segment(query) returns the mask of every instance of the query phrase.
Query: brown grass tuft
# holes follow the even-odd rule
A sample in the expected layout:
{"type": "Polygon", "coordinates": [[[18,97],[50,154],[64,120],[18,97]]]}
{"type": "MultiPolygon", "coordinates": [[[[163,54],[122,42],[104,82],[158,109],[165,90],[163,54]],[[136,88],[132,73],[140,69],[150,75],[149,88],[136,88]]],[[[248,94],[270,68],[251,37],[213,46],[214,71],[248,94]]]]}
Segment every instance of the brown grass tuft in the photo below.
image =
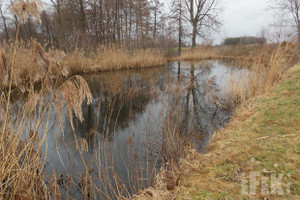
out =
{"type": "Polygon", "coordinates": [[[163,54],[160,51],[152,49],[130,51],[123,47],[119,47],[115,45],[109,47],[99,46],[96,51],[88,56],[86,54],[84,51],[78,49],[68,54],[64,64],[70,67],[71,72],[76,73],[82,72],[87,73],[103,71],[107,71],[125,69],[140,68],[144,68],[156,66],[161,66],[167,63],[167,61],[163,54]]]}
{"type": "MultiPolygon", "coordinates": [[[[83,118],[81,106],[85,99],[87,100],[87,105],[90,105],[92,102],[92,96],[89,87],[84,79],[80,76],[77,75],[72,77],[68,80],[60,87],[58,91],[62,94],[62,98],[66,103],[67,112],[68,116],[72,129],[74,129],[73,120],[73,111],[75,115],[82,123],[85,119],[83,118]]],[[[56,96],[57,98],[61,98],[57,95],[56,96]]]]}
{"type": "MultiPolygon", "coordinates": [[[[82,121],[84,120],[82,116],[81,105],[86,98],[89,105],[92,100],[92,96],[88,86],[84,79],[79,76],[72,77],[57,89],[57,83],[53,82],[54,77],[58,78],[65,74],[66,70],[60,66],[59,59],[64,57],[63,52],[49,50],[47,53],[42,46],[34,41],[25,47],[25,44],[18,45],[14,54],[9,50],[0,49],[0,68],[3,69],[2,73],[2,77],[8,77],[11,72],[13,86],[19,88],[22,92],[22,87],[26,92],[24,106],[18,109],[15,108],[19,106],[12,103],[12,91],[6,88],[9,84],[10,80],[1,79],[0,112],[0,127],[2,131],[0,135],[0,199],[51,199],[51,197],[55,197],[59,198],[60,194],[56,183],[46,184],[44,175],[45,159],[41,154],[41,147],[45,140],[48,129],[47,125],[42,128],[42,122],[48,124],[48,115],[51,111],[55,96],[60,104],[66,105],[70,121],[72,122],[73,113],[82,121]],[[35,82],[40,82],[40,85],[35,86],[35,82]]],[[[58,116],[61,120],[61,111],[57,109],[58,116]]],[[[57,177],[53,177],[54,182],[57,177]]]]}
{"type": "Polygon", "coordinates": [[[18,0],[12,4],[11,8],[11,12],[18,17],[20,22],[23,23],[25,23],[27,19],[31,16],[32,16],[37,20],[40,22],[41,21],[40,17],[40,13],[43,6],[41,1],[39,0],[18,0]]]}
{"type": "Polygon", "coordinates": [[[36,41],[32,40],[30,43],[26,44],[22,42],[18,43],[16,49],[15,55],[13,51],[14,48],[12,44],[5,44],[5,48],[0,50],[0,64],[1,74],[0,87],[8,87],[9,83],[9,75],[12,71],[12,86],[17,87],[23,92],[28,91],[31,83],[35,83],[43,81],[45,78],[50,79],[57,78],[62,76],[66,76],[69,74],[69,70],[67,66],[62,65],[62,61],[66,55],[63,51],[59,50],[50,49],[47,51],[36,41]]]}

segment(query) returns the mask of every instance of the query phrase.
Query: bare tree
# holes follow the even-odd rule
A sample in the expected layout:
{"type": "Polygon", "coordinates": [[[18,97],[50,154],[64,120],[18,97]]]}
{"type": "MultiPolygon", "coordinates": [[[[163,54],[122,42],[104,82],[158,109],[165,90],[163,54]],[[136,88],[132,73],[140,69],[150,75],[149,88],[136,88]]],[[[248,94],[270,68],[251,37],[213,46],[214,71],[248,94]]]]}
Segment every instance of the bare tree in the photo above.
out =
{"type": "Polygon", "coordinates": [[[185,6],[188,12],[188,16],[185,17],[192,26],[192,47],[196,47],[196,40],[197,36],[203,37],[205,34],[205,30],[212,30],[217,31],[220,25],[220,23],[218,19],[220,13],[222,9],[219,6],[220,4],[218,0],[184,0],[185,2],[185,6]]]}
{"type": "Polygon", "coordinates": [[[276,18],[272,23],[269,28],[269,40],[272,42],[279,43],[285,40],[288,40],[291,36],[290,31],[292,31],[287,28],[288,27],[287,25],[282,18],[276,18]]]}
{"type": "Polygon", "coordinates": [[[182,41],[184,29],[183,28],[184,19],[183,17],[185,13],[185,11],[183,5],[183,1],[185,0],[173,0],[171,4],[171,21],[174,25],[177,30],[178,36],[178,53],[179,57],[181,55],[182,41]]]}
{"type": "Polygon", "coordinates": [[[61,43],[62,37],[61,39],[62,31],[62,24],[61,9],[61,5],[60,0],[50,0],[57,13],[57,44],[58,48],[61,48],[61,43]]]}
{"type": "MultiPolygon", "coordinates": [[[[108,45],[114,44],[119,46],[123,45],[130,49],[138,48],[163,47],[166,45],[175,46],[176,42],[170,33],[167,26],[168,22],[165,17],[162,0],[47,0],[48,9],[41,13],[42,25],[36,23],[30,18],[20,26],[20,30],[19,39],[26,41],[32,37],[43,43],[48,43],[64,50],[73,50],[76,48],[88,49],[95,48],[100,44],[109,46],[108,45]]],[[[3,7],[0,11],[0,22],[1,24],[0,37],[7,40],[7,36],[12,38],[17,28],[18,21],[17,17],[1,14],[3,7]],[[15,22],[15,26],[11,23],[7,23],[9,19],[15,22]]],[[[12,5],[15,0],[10,0],[12,5]]]]}
{"type": "Polygon", "coordinates": [[[266,27],[261,27],[258,33],[257,34],[258,43],[261,45],[265,45],[263,44],[267,43],[268,35],[268,31],[266,27]]]}
{"type": "Polygon", "coordinates": [[[277,10],[282,20],[282,24],[285,24],[286,27],[296,29],[297,33],[298,42],[300,42],[300,0],[273,0],[274,3],[275,1],[275,6],[273,3],[272,8],[276,10],[277,10]]]}
{"type": "Polygon", "coordinates": [[[163,14],[161,13],[163,13],[162,9],[163,7],[163,3],[162,3],[158,0],[153,0],[151,1],[152,7],[151,5],[153,16],[153,33],[152,40],[153,38],[152,45],[153,47],[156,41],[158,29],[159,23],[161,22],[160,18],[163,18],[163,14]]]}
{"type": "Polygon", "coordinates": [[[2,3],[0,3],[0,15],[2,19],[5,33],[7,41],[8,39],[9,41],[9,35],[7,26],[6,19],[2,10],[2,3]]]}

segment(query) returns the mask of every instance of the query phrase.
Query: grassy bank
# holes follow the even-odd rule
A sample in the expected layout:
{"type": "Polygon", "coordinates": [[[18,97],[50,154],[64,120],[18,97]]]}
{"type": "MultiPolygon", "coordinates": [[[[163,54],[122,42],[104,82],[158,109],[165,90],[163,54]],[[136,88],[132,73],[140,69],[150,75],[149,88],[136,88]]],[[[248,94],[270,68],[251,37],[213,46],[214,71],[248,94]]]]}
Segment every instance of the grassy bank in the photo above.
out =
{"type": "Polygon", "coordinates": [[[184,172],[181,177],[179,186],[175,189],[174,193],[178,193],[176,199],[264,199],[300,199],[300,173],[299,169],[300,163],[300,134],[299,136],[300,127],[299,123],[300,119],[300,64],[289,71],[282,82],[274,89],[237,110],[234,117],[231,121],[224,129],[219,131],[211,144],[209,145],[207,154],[203,156],[194,155],[194,161],[184,165],[184,172]],[[269,191],[271,195],[262,195],[260,191],[261,186],[257,186],[257,195],[241,195],[241,183],[243,174],[247,176],[253,171],[258,172],[269,180],[272,174],[283,174],[283,183],[291,183],[290,188],[291,194],[287,195],[286,189],[283,185],[285,195],[278,195],[278,190],[269,191]]]}

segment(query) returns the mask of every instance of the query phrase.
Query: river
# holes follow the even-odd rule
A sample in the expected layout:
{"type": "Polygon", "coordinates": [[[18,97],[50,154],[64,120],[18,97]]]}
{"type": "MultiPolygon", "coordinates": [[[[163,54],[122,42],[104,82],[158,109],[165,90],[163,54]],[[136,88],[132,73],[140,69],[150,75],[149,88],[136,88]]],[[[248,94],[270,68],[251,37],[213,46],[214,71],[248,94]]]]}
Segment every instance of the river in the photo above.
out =
{"type": "Polygon", "coordinates": [[[61,194],[64,198],[116,199],[119,195],[127,197],[152,184],[155,176],[161,167],[171,160],[176,162],[182,154],[185,145],[191,145],[203,154],[215,131],[224,126],[229,120],[234,107],[228,99],[231,76],[243,70],[237,68],[231,63],[216,60],[214,61],[188,62],[178,62],[170,63],[166,66],[146,69],[117,71],[83,75],[89,86],[93,96],[92,105],[82,105],[84,123],[74,118],[75,132],[71,129],[66,112],[62,113],[63,124],[60,123],[54,107],[48,114],[46,138],[42,146],[42,155],[45,160],[46,182],[52,182],[55,175],[61,194]]]}

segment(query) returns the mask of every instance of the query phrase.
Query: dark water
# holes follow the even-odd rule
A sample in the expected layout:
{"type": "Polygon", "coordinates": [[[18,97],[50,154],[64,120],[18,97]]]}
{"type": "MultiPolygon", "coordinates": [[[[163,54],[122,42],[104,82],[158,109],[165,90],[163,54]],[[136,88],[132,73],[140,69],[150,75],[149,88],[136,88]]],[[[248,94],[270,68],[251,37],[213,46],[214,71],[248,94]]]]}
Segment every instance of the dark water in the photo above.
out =
{"type": "Polygon", "coordinates": [[[230,64],[220,61],[206,61],[195,63],[172,63],[167,66],[149,69],[112,72],[83,76],[90,87],[93,97],[93,102],[90,106],[82,105],[84,120],[83,124],[74,118],[73,122],[76,130],[72,131],[66,114],[63,112],[63,125],[60,124],[54,108],[48,115],[48,132],[42,147],[46,162],[45,168],[47,172],[46,180],[50,181],[54,173],[57,177],[57,182],[64,198],[74,198],[79,199],[83,198],[114,199],[119,195],[128,196],[150,185],[158,169],[171,159],[176,160],[176,156],[180,155],[180,148],[190,142],[201,152],[204,151],[214,132],[226,124],[230,116],[232,108],[227,100],[227,95],[230,78],[234,72],[240,72],[230,64]]]}

